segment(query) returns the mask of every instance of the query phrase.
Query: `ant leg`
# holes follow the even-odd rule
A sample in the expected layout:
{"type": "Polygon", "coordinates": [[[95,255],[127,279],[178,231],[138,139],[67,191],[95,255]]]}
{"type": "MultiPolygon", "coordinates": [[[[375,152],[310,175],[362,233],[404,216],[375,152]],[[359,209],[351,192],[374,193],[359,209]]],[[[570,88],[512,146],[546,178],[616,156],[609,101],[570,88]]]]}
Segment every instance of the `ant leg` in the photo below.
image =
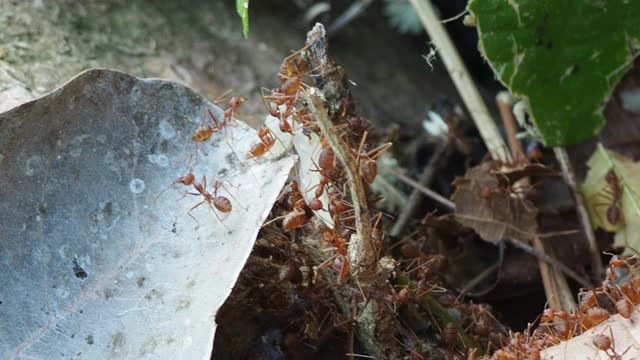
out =
{"type": "Polygon", "coordinates": [[[338,256],[340,255],[336,253],[324,261],[320,264],[315,267],[318,271],[319,270],[330,265],[330,262],[338,256]]]}
{"type": "Polygon", "coordinates": [[[207,108],[209,114],[216,129],[220,130],[222,129],[220,125],[220,124],[217,119],[213,114],[211,110],[212,109],[207,108]]]}
{"type": "Polygon", "coordinates": [[[217,104],[222,101],[225,100],[228,95],[233,91],[232,89],[228,89],[221,95],[212,102],[215,104],[217,104]]]}
{"type": "Polygon", "coordinates": [[[365,130],[365,131],[362,138],[357,152],[356,163],[357,164],[359,164],[359,160],[365,143],[368,135],[368,131],[365,130]]]}
{"type": "MultiPolygon", "coordinates": [[[[172,187],[181,181],[179,179],[173,182],[159,193],[154,199],[154,201],[157,201],[158,198],[172,187]]],[[[193,153],[192,155],[190,155],[188,163],[187,161],[187,166],[183,174],[187,174],[189,172],[189,168],[191,164],[191,162],[193,158],[193,153]]]]}
{"type": "MultiPolygon", "coordinates": [[[[269,136],[271,141],[274,142],[277,140],[283,147],[285,149],[287,148],[283,141],[280,139],[270,130],[269,132],[269,136]]],[[[271,147],[270,147],[266,150],[271,154],[272,154],[271,151],[271,147]]]]}
{"type": "Polygon", "coordinates": [[[231,230],[224,222],[219,216],[216,210],[212,208],[213,212],[216,217],[228,231],[232,231],[231,230]]]}
{"type": "Polygon", "coordinates": [[[348,258],[343,255],[338,256],[343,258],[342,259],[342,264],[338,272],[339,272],[337,283],[337,285],[341,285],[344,278],[345,280],[349,272],[350,267],[348,258]]]}
{"type": "Polygon", "coordinates": [[[191,213],[193,210],[203,204],[207,200],[204,200],[195,205],[190,209],[189,208],[188,215],[195,220],[194,221],[199,224],[199,222],[197,220],[191,213]]]}
{"type": "Polygon", "coordinates": [[[389,142],[375,148],[367,153],[367,155],[370,159],[375,160],[393,145],[391,142],[389,142]]]}

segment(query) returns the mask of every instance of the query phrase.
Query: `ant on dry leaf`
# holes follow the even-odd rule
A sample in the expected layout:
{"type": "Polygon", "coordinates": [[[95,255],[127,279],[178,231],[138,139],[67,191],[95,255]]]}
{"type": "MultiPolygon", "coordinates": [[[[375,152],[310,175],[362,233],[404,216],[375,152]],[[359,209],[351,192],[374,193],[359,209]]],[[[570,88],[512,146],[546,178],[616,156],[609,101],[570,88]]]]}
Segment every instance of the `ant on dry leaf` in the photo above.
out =
{"type": "MultiPolygon", "coordinates": [[[[207,203],[218,220],[229,230],[230,230],[219,216],[217,212],[227,214],[231,212],[233,208],[230,200],[225,196],[217,194],[221,188],[226,190],[229,196],[231,196],[237,203],[237,200],[229,191],[221,180],[215,180],[212,191],[207,191],[207,180],[205,175],[202,176],[201,182],[197,182],[194,174],[190,170],[183,175],[179,177],[166,188],[156,196],[156,199],[176,184],[181,184],[188,187],[192,186],[196,192],[185,191],[185,195],[202,196],[203,200],[198,203],[189,209],[187,213],[193,219],[198,222],[196,218],[190,213],[204,203],[207,203]]],[[[191,160],[187,163],[190,164],[191,160]]]]}
{"type": "Polygon", "coordinates": [[[608,188],[603,190],[599,195],[603,197],[604,201],[593,205],[596,207],[606,206],[606,219],[610,224],[615,226],[620,224],[624,219],[622,212],[622,204],[623,188],[617,175],[613,169],[610,169],[605,176],[605,180],[608,185],[608,188]]]}
{"type": "MultiPolygon", "coordinates": [[[[578,297],[579,301],[579,306],[577,310],[571,312],[559,311],[549,308],[545,309],[540,317],[538,327],[529,338],[528,342],[524,343],[513,340],[515,335],[511,335],[511,341],[494,354],[495,359],[514,359],[524,357],[539,359],[541,351],[551,346],[558,345],[563,341],[571,339],[601,324],[612,316],[612,312],[618,314],[624,319],[631,319],[636,311],[636,307],[640,302],[640,276],[635,271],[638,265],[638,258],[634,256],[616,256],[610,260],[606,279],[600,287],[581,291],[578,297]]],[[[608,324],[609,336],[601,332],[591,337],[592,343],[599,351],[604,351],[610,359],[622,359],[632,346],[619,354],[615,349],[614,333],[608,324]]]]}
{"type": "MultiPolygon", "coordinates": [[[[204,203],[207,203],[219,221],[229,230],[229,229],[217,213],[229,214],[233,207],[230,200],[225,196],[218,194],[220,188],[225,189],[232,198],[237,201],[235,198],[224,185],[223,181],[217,179],[214,183],[212,191],[207,191],[207,180],[205,175],[202,176],[201,182],[196,182],[194,174],[189,171],[177,179],[166,189],[156,196],[156,199],[174,185],[179,184],[186,186],[193,186],[196,192],[186,192],[185,195],[201,196],[203,200],[195,205],[188,211],[188,215],[197,221],[191,212],[204,203]]],[[[197,148],[198,143],[204,142],[210,140],[214,133],[223,131],[228,125],[233,118],[235,112],[247,99],[240,97],[231,97],[227,104],[227,108],[223,113],[223,118],[220,122],[213,113],[210,108],[206,108],[212,124],[205,124],[204,119],[201,124],[193,133],[191,138],[196,146],[195,156],[198,157],[197,148]]],[[[191,157],[187,163],[191,165],[191,157]]]]}
{"type": "Polygon", "coordinates": [[[600,351],[604,351],[608,357],[612,360],[622,360],[624,355],[635,345],[631,344],[625,351],[619,354],[617,352],[615,349],[615,340],[611,326],[608,326],[610,336],[605,335],[602,333],[597,334],[592,337],[592,344],[600,351]]]}

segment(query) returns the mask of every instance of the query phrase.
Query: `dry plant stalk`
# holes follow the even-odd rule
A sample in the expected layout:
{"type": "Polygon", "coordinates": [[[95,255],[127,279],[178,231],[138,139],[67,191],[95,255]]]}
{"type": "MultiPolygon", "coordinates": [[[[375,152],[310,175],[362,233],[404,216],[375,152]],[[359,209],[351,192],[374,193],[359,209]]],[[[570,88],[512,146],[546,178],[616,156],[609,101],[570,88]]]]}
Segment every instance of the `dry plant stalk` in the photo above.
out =
{"type": "Polygon", "coordinates": [[[570,161],[569,157],[565,149],[561,147],[555,147],[554,152],[557,160],[561,167],[564,179],[567,184],[571,189],[575,202],[576,211],[584,232],[589,249],[591,254],[593,267],[593,274],[596,279],[599,279],[604,274],[604,270],[599,250],[590,218],[584,203],[584,200],[577,186],[574,173],[570,161]]]}
{"type": "MultiPolygon", "coordinates": [[[[373,240],[373,228],[371,212],[367,199],[366,187],[361,176],[360,165],[354,154],[349,140],[341,138],[340,134],[335,125],[343,121],[346,116],[356,115],[347,77],[341,67],[335,64],[327,54],[327,41],[324,27],[317,23],[308,34],[305,49],[301,54],[307,61],[316,85],[304,93],[305,106],[313,115],[315,122],[343,168],[354,212],[355,225],[357,233],[352,236],[348,246],[348,256],[351,264],[352,274],[359,289],[367,297],[364,303],[355,305],[356,317],[354,313],[354,296],[350,287],[336,285],[333,290],[336,300],[344,315],[353,321],[358,339],[368,353],[376,358],[401,358],[392,336],[396,328],[395,314],[376,294],[389,287],[388,278],[395,265],[394,261],[388,258],[378,259],[379,251],[373,240]]],[[[333,276],[332,271],[321,270],[324,277],[331,283],[333,276]]]]}
{"type": "MultiPolygon", "coordinates": [[[[552,308],[559,310],[569,311],[574,309],[578,306],[573,299],[573,295],[565,276],[557,267],[553,267],[548,264],[542,259],[537,259],[547,300],[552,308]]],[[[500,110],[502,120],[507,130],[507,134],[512,153],[515,159],[525,159],[521,142],[516,138],[516,123],[512,111],[511,101],[502,92],[496,96],[496,102],[500,110]]],[[[542,254],[546,254],[545,246],[543,241],[539,236],[535,236],[532,241],[533,247],[542,254]]],[[[525,186],[529,185],[529,178],[524,178],[518,185],[525,186]]]]}
{"type": "Polygon", "coordinates": [[[497,128],[478,90],[452,41],[440,20],[430,0],[410,0],[420,18],[422,23],[437,51],[441,54],[441,58],[447,69],[471,116],[493,159],[506,162],[510,160],[510,156],[497,128]]]}
{"type": "Polygon", "coordinates": [[[349,147],[342,142],[337,134],[332,130],[333,124],[329,119],[327,110],[324,104],[325,99],[318,89],[312,88],[306,98],[308,107],[314,115],[318,126],[344,168],[346,174],[355,214],[357,237],[350,242],[348,251],[351,263],[356,275],[362,281],[363,285],[367,285],[376,278],[377,262],[377,250],[371,240],[372,231],[371,224],[371,218],[368,207],[366,194],[363,182],[359,174],[359,167],[349,147]]]}

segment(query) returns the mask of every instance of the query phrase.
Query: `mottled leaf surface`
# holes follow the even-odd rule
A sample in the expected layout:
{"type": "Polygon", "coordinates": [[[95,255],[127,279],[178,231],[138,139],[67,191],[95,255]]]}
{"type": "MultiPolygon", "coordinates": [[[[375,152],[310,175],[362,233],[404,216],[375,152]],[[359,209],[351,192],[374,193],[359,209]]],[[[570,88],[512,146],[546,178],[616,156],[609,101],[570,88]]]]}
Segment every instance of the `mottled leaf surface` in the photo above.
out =
{"type": "Polygon", "coordinates": [[[222,111],[186,87],[162,80],[143,80],[112,70],[88,70],[48,95],[0,114],[0,358],[35,359],[81,358],[86,359],[209,359],[215,328],[214,315],[229,294],[251,250],[258,231],[284,183],[294,162],[290,157],[277,161],[244,161],[244,156],[257,138],[255,131],[236,123],[199,146],[197,160],[191,134],[200,124],[208,106],[220,119],[222,111]],[[218,219],[206,204],[188,212],[202,197],[185,194],[186,187],[178,184],[161,193],[189,169],[199,181],[206,174],[209,192],[215,179],[226,180],[219,193],[230,198],[234,210],[218,219]]]}

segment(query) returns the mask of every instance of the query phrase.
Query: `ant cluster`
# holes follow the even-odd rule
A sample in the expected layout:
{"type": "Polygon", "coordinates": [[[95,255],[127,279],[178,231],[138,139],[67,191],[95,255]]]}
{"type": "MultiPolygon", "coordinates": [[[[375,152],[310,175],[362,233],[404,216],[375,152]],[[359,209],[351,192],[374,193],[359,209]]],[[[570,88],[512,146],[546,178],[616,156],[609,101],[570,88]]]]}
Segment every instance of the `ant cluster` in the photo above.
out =
{"type": "MultiPolygon", "coordinates": [[[[444,275],[448,269],[449,261],[445,255],[437,254],[427,254],[425,245],[417,242],[403,244],[400,250],[403,259],[399,268],[403,275],[412,279],[409,286],[401,286],[394,299],[396,304],[418,304],[417,312],[424,312],[435,320],[432,324],[440,335],[440,342],[430,348],[445,358],[463,358],[474,359],[476,351],[487,355],[501,346],[501,340],[507,333],[504,327],[494,316],[490,305],[484,304],[478,304],[462,301],[462,295],[457,296],[452,292],[446,289],[446,281],[444,275]],[[451,319],[447,314],[455,314],[451,319]]],[[[425,353],[424,349],[412,349],[416,359],[433,358],[436,353],[425,353]]],[[[419,334],[427,338],[431,337],[429,333],[419,334]]]]}
{"type": "MultiPolygon", "coordinates": [[[[314,68],[308,54],[309,44],[284,59],[278,73],[279,87],[263,91],[263,102],[269,114],[279,120],[279,130],[294,136],[316,134],[319,139],[319,150],[312,160],[314,172],[320,174],[318,184],[304,185],[297,178],[290,181],[272,212],[271,219],[264,224],[249,263],[255,269],[242,272],[248,288],[253,284],[251,299],[257,299],[255,306],[258,310],[292,309],[300,304],[304,313],[282,326],[290,336],[283,336],[282,349],[296,348],[296,344],[313,344],[331,329],[345,329],[350,336],[351,350],[359,312],[366,304],[374,301],[383,306],[379,314],[390,314],[394,321],[379,320],[376,336],[394,346],[400,336],[410,358],[427,359],[433,350],[446,358],[454,358],[466,353],[466,358],[473,358],[474,349],[486,354],[499,347],[501,335],[506,335],[505,329],[493,315],[489,305],[466,303],[445,288],[443,273],[448,269],[446,256],[422,254],[418,249],[411,257],[407,248],[400,249],[405,259],[391,264],[389,272],[381,272],[384,278],[373,286],[363,285],[350,255],[355,240],[370,242],[379,262],[384,242],[383,215],[351,197],[349,174],[359,178],[365,190],[367,201],[373,200],[367,185],[373,183],[378,174],[377,160],[391,145],[374,146],[369,144],[373,133],[367,120],[356,114],[348,91],[335,91],[334,96],[326,96],[328,116],[332,124],[329,133],[321,131],[311,107],[306,101],[311,80],[322,91],[322,86],[338,88],[342,85],[326,85],[338,71],[314,68]],[[328,212],[334,227],[310,221],[318,211],[328,212]],[[371,230],[369,239],[356,238],[361,219],[366,219],[371,230]],[[438,344],[424,344],[433,334],[437,334],[438,344]],[[429,324],[423,328],[415,326],[420,319],[429,324]],[[409,319],[409,325],[397,321],[401,316],[409,319]],[[341,297],[347,301],[332,301],[333,297],[341,297]],[[359,220],[356,210],[358,204],[362,215],[359,220]],[[290,339],[295,339],[295,345],[287,345],[290,339]],[[299,241],[302,236],[313,241],[299,241]],[[336,141],[342,146],[334,148],[336,141]],[[343,157],[350,157],[349,164],[343,157]]],[[[256,159],[270,152],[277,141],[276,131],[265,126],[259,129],[257,140],[245,157],[256,159]]],[[[229,120],[218,123],[214,117],[214,124],[208,128],[203,126],[197,138],[206,140],[213,132],[222,130],[229,120]]],[[[195,186],[194,175],[184,181],[181,177],[176,183],[195,186]]],[[[197,190],[211,205],[217,194],[216,190],[209,196],[197,190]]],[[[497,196],[497,191],[487,191],[486,197],[497,196]]],[[[229,103],[230,115],[237,108],[229,103]]]]}
{"type": "MultiPolygon", "coordinates": [[[[224,181],[215,179],[212,191],[207,191],[207,180],[204,174],[200,182],[196,181],[196,177],[189,169],[185,174],[179,177],[168,187],[156,196],[156,199],[174,185],[179,184],[189,187],[193,187],[195,192],[186,191],[185,195],[201,196],[203,200],[198,203],[188,210],[188,215],[197,222],[197,219],[190,213],[196,208],[205,203],[209,206],[218,220],[230,231],[218,214],[218,212],[225,214],[231,213],[233,207],[230,200],[225,196],[218,194],[220,188],[225,189],[232,198],[237,201],[235,198],[224,185],[224,181]]],[[[197,159],[197,144],[210,140],[213,134],[224,131],[233,118],[235,111],[247,100],[241,97],[231,97],[228,103],[228,107],[223,113],[223,118],[220,122],[207,107],[208,113],[212,121],[211,125],[203,123],[195,130],[191,137],[196,146],[195,155],[197,159]]],[[[187,163],[191,164],[191,160],[187,163]]]]}
{"type": "MultiPolygon", "coordinates": [[[[270,115],[278,118],[280,131],[293,134],[300,131],[304,136],[312,132],[320,137],[320,149],[316,158],[311,160],[316,168],[310,170],[320,174],[320,181],[307,189],[301,189],[297,181],[293,180],[289,182],[286,203],[289,212],[270,221],[282,218],[282,229],[289,231],[300,228],[307,224],[314,212],[321,211],[328,212],[333,222],[333,228],[327,227],[321,230],[323,240],[335,252],[316,267],[316,271],[329,266],[336,270],[338,284],[344,283],[351,269],[348,253],[348,244],[355,229],[355,210],[348,198],[344,169],[335,151],[317,126],[314,115],[305,102],[305,94],[310,87],[305,81],[315,76],[314,71],[305,57],[309,44],[284,59],[279,69],[278,77],[280,86],[269,91],[263,89],[263,102],[270,115]],[[313,194],[305,201],[305,193],[313,194]]],[[[390,143],[368,150],[368,121],[361,117],[350,113],[351,106],[344,105],[338,117],[334,118],[333,135],[350,148],[358,166],[358,174],[365,183],[371,184],[377,176],[376,159],[389,148],[390,143]]],[[[259,142],[252,147],[249,157],[258,157],[266,154],[277,139],[271,130],[264,126],[259,132],[259,142]]],[[[371,225],[374,230],[372,235],[374,243],[382,243],[381,214],[372,216],[371,225]]]]}
{"type": "MultiPolygon", "coordinates": [[[[600,287],[587,290],[583,289],[579,294],[579,308],[575,311],[569,313],[548,308],[541,314],[538,328],[531,332],[511,334],[509,341],[505,346],[494,354],[494,359],[505,360],[525,358],[539,359],[541,351],[577,336],[605,321],[613,314],[618,314],[626,319],[631,319],[633,313],[640,301],[640,275],[637,271],[640,264],[638,258],[634,256],[613,256],[609,264],[606,279],[600,287]]],[[[602,333],[592,336],[592,343],[598,351],[603,351],[610,359],[621,359],[623,354],[616,352],[612,330],[610,336],[602,333]]]]}

